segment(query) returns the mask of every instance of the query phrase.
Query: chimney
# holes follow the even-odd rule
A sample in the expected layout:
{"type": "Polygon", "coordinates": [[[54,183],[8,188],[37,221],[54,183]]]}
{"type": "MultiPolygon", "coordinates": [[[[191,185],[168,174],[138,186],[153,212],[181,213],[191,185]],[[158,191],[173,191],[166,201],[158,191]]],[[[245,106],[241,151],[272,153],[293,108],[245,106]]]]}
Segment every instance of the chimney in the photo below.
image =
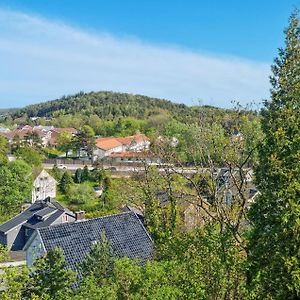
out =
{"type": "Polygon", "coordinates": [[[80,211],[75,212],[75,217],[76,221],[80,221],[85,219],[85,211],[82,210],[80,211]]]}
{"type": "Polygon", "coordinates": [[[21,207],[21,212],[25,211],[27,209],[31,206],[31,203],[24,203],[21,207]]]}

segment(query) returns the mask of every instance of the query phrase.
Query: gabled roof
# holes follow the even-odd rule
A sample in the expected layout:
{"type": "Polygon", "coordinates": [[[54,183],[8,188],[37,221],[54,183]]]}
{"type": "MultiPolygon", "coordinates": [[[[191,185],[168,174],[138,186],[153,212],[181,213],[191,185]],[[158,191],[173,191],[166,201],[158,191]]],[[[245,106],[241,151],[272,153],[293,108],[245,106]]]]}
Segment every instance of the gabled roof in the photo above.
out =
{"type": "Polygon", "coordinates": [[[96,139],[96,147],[97,147],[104,150],[110,150],[114,148],[122,146],[122,143],[118,141],[115,137],[109,137],[105,138],[100,138],[96,139]]]}
{"type": "Polygon", "coordinates": [[[96,139],[96,146],[101,149],[106,150],[110,150],[117,147],[124,145],[125,146],[129,146],[134,142],[138,142],[136,143],[143,142],[149,142],[149,140],[147,136],[143,134],[136,134],[136,135],[124,137],[108,137],[100,138],[96,139]]]}
{"type": "Polygon", "coordinates": [[[18,226],[22,225],[33,229],[37,228],[51,225],[58,217],[64,213],[74,216],[73,213],[66,209],[62,206],[56,201],[47,197],[45,200],[36,201],[27,209],[6,222],[0,225],[0,232],[6,233],[11,230],[18,226]],[[39,214],[45,214],[44,216],[40,216],[39,214]]]}
{"type": "MultiPolygon", "coordinates": [[[[46,251],[59,247],[63,249],[66,259],[67,267],[75,269],[77,264],[81,262],[89,252],[92,246],[95,241],[101,241],[101,234],[104,233],[110,242],[113,249],[118,256],[126,256],[130,258],[136,258],[143,262],[151,258],[153,253],[153,243],[149,235],[141,222],[134,212],[129,212],[113,215],[71,223],[65,223],[38,229],[37,232],[41,238],[46,251]]],[[[26,244],[24,250],[30,245],[26,244]]]]}
{"type": "Polygon", "coordinates": [[[124,145],[128,145],[128,146],[133,142],[149,142],[149,140],[147,136],[143,134],[138,134],[134,135],[125,137],[119,137],[116,139],[124,145]]]}
{"type": "Polygon", "coordinates": [[[50,178],[54,181],[53,182],[57,183],[57,182],[54,177],[49,174],[45,169],[40,170],[42,171],[33,174],[33,176],[34,182],[38,177],[42,177],[42,176],[50,178]]]}

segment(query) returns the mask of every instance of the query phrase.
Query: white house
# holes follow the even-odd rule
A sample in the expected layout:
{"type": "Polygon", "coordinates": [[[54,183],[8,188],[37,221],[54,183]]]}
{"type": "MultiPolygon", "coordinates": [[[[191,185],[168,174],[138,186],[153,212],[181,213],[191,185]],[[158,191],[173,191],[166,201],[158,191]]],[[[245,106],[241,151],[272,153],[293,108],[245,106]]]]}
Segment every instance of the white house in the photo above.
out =
{"type": "Polygon", "coordinates": [[[43,169],[38,176],[35,179],[33,183],[32,196],[32,203],[33,203],[38,200],[42,200],[48,197],[53,198],[57,197],[56,196],[56,187],[57,183],[55,179],[47,172],[43,169]]]}
{"type": "Polygon", "coordinates": [[[113,137],[108,137],[106,138],[100,138],[96,139],[96,148],[94,151],[94,156],[95,156],[101,159],[102,158],[111,154],[112,153],[117,153],[122,152],[125,150],[123,145],[117,138],[113,137]]]}
{"type": "Polygon", "coordinates": [[[150,146],[150,140],[143,134],[138,134],[133,136],[121,137],[112,137],[100,138],[96,139],[96,149],[93,155],[101,159],[114,153],[128,152],[136,152],[147,151],[150,146]]]}
{"type": "Polygon", "coordinates": [[[146,151],[149,149],[150,145],[150,141],[148,137],[146,135],[142,134],[136,134],[136,135],[124,137],[117,138],[118,141],[122,143],[123,146],[125,151],[134,151],[132,152],[146,151]]]}

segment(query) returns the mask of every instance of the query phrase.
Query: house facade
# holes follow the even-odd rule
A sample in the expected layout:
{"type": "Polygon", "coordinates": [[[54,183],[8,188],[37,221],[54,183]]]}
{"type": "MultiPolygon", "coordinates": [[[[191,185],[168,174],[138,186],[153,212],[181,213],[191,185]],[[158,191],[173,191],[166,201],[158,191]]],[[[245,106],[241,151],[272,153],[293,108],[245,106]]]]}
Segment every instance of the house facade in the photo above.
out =
{"type": "Polygon", "coordinates": [[[46,171],[42,170],[37,176],[34,180],[33,184],[32,195],[32,203],[33,203],[38,200],[42,200],[48,197],[53,198],[57,197],[56,196],[56,189],[57,183],[55,179],[46,171]]]}
{"type": "Polygon", "coordinates": [[[95,147],[96,145],[96,147],[93,153],[94,157],[97,158],[101,159],[113,153],[119,153],[124,151],[125,149],[122,143],[117,140],[117,139],[113,137],[110,137],[106,138],[100,138],[96,139],[95,147]]]}
{"type": "Polygon", "coordinates": [[[10,249],[15,251],[22,250],[25,244],[36,229],[62,223],[74,222],[76,219],[75,215],[56,201],[50,198],[45,198],[47,199],[36,201],[30,206],[25,210],[16,216],[4,223],[0,225],[0,243],[10,249]]]}
{"type": "Polygon", "coordinates": [[[96,139],[96,148],[94,151],[94,157],[101,159],[110,155],[114,153],[131,152],[144,152],[149,150],[150,144],[150,140],[143,134],[138,134],[133,136],[121,137],[112,137],[100,138],[96,139]]]}

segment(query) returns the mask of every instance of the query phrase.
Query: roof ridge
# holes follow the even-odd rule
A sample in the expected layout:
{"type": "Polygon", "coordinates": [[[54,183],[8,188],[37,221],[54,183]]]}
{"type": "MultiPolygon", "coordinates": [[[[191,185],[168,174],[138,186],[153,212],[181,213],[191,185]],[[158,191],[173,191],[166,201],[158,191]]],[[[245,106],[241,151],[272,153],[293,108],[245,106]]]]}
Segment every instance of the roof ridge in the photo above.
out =
{"type": "MultiPolygon", "coordinates": [[[[131,211],[127,211],[129,212],[124,212],[108,215],[94,218],[81,220],[79,221],[63,223],[51,225],[51,229],[52,228],[59,226],[66,225],[78,224],[83,223],[94,220],[104,219],[110,217],[121,215],[128,214],[134,214],[135,217],[139,220],[139,219],[135,213],[131,211]]],[[[46,229],[50,226],[46,227],[39,228],[37,229],[38,231],[46,229]]]]}

